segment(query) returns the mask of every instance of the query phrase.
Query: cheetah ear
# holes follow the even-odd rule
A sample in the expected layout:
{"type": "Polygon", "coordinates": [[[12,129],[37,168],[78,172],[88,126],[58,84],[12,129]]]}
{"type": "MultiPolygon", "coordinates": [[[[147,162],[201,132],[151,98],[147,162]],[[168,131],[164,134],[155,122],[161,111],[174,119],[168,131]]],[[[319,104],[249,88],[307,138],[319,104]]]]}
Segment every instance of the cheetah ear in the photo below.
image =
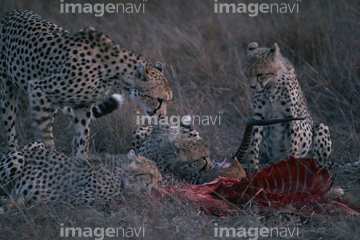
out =
{"type": "Polygon", "coordinates": [[[127,155],[127,158],[132,160],[133,162],[136,158],[137,160],[137,157],[133,149],[131,149],[127,155]]]}
{"type": "Polygon", "coordinates": [[[183,147],[182,143],[178,140],[174,140],[172,143],[172,147],[176,155],[178,155],[178,154],[183,147]]]}
{"type": "Polygon", "coordinates": [[[131,159],[132,162],[135,163],[139,164],[143,163],[142,159],[138,157],[135,153],[133,149],[131,149],[128,154],[128,158],[131,159]]]}
{"type": "Polygon", "coordinates": [[[276,43],[274,43],[274,45],[270,48],[270,52],[273,53],[275,53],[275,55],[278,55],[280,51],[280,49],[276,43]]]}
{"type": "Polygon", "coordinates": [[[248,52],[253,50],[257,48],[258,48],[258,43],[256,42],[252,42],[248,45],[247,52],[248,52]]]}
{"type": "Polygon", "coordinates": [[[232,164],[235,165],[241,166],[240,162],[238,161],[237,157],[235,157],[232,164]]]}
{"type": "Polygon", "coordinates": [[[160,62],[154,62],[156,63],[152,66],[155,68],[162,72],[163,72],[163,64],[160,62]]]}
{"type": "Polygon", "coordinates": [[[136,78],[146,81],[145,72],[145,67],[143,63],[139,63],[139,66],[137,71],[135,75],[136,77],[136,78]]]}
{"type": "Polygon", "coordinates": [[[219,168],[226,168],[230,167],[233,163],[234,160],[230,158],[229,160],[226,156],[225,159],[222,161],[224,162],[218,163],[219,168]]]}

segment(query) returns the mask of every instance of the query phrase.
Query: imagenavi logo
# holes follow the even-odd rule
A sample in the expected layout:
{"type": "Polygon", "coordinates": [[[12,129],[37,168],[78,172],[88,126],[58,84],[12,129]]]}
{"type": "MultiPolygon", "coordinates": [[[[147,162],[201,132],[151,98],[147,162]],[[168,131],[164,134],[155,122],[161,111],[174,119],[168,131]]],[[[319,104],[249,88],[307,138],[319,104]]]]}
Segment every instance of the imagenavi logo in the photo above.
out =
{"type": "Polygon", "coordinates": [[[65,2],[65,0],[60,0],[60,13],[79,13],[94,14],[95,17],[102,17],[106,13],[121,13],[126,14],[141,13],[145,13],[145,3],[149,0],[143,0],[143,3],[137,3],[139,4],[133,3],[75,3],[65,2]]]}
{"type": "Polygon", "coordinates": [[[214,225],[214,238],[237,238],[242,239],[255,240],[269,238],[274,238],[278,239],[285,238],[283,239],[295,238],[299,238],[299,227],[294,227],[290,228],[290,227],[248,227],[250,228],[238,227],[239,228],[224,226],[219,226],[216,222],[214,225]]]}
{"type": "Polygon", "coordinates": [[[251,17],[255,17],[259,15],[259,13],[268,14],[278,13],[282,14],[289,13],[299,13],[299,3],[302,0],[296,0],[296,2],[291,4],[289,3],[260,3],[262,4],[254,3],[223,3],[218,0],[214,0],[214,13],[234,13],[247,14],[251,17]]]}
{"type": "Polygon", "coordinates": [[[81,239],[82,238],[100,240],[111,238],[120,239],[126,239],[145,238],[145,226],[137,227],[99,227],[92,228],[90,227],[83,227],[85,228],[77,227],[65,227],[62,222],[60,225],[60,237],[68,239],[71,238],[81,239]]]}

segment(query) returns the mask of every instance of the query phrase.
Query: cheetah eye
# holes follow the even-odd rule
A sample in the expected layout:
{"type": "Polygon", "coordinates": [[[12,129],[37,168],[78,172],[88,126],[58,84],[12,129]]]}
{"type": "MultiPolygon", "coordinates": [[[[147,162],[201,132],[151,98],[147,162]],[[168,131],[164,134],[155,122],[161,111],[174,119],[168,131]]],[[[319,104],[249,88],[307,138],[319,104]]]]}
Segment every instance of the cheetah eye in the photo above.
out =
{"type": "Polygon", "coordinates": [[[257,78],[262,77],[264,75],[262,73],[258,73],[257,76],[257,78]]]}

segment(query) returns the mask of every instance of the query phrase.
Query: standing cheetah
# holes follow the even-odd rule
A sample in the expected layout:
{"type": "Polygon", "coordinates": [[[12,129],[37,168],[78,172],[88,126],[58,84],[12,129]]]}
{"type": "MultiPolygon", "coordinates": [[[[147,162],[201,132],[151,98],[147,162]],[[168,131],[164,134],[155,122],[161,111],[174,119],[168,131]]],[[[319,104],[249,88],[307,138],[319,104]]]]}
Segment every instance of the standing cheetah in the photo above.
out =
{"type": "Polygon", "coordinates": [[[253,42],[248,45],[246,58],[244,64],[244,71],[249,80],[249,86],[256,91],[253,104],[254,115],[256,119],[295,118],[306,118],[305,120],[279,124],[270,126],[255,126],[253,132],[248,158],[250,162],[249,168],[256,171],[259,167],[259,150],[260,144],[263,138],[267,154],[271,161],[278,161],[293,156],[297,158],[309,157],[315,159],[320,167],[328,164],[327,160],[331,152],[331,142],[329,129],[324,123],[314,123],[310,115],[301,89],[298,82],[294,67],[280,52],[279,45],[275,44],[270,48],[259,48],[257,42],[253,42]]]}
{"type": "Polygon", "coordinates": [[[35,13],[27,10],[23,11],[14,10],[6,14],[0,23],[0,73],[3,121],[7,134],[9,150],[16,150],[18,145],[15,127],[15,120],[18,109],[17,103],[19,91],[28,95],[33,128],[36,141],[43,142],[48,149],[54,149],[54,144],[52,130],[53,119],[58,107],[71,107],[75,116],[75,122],[78,150],[77,154],[87,155],[88,150],[89,126],[92,109],[94,103],[106,97],[112,87],[120,88],[129,94],[132,100],[140,104],[147,115],[166,115],[166,105],[172,98],[172,89],[163,74],[163,67],[161,63],[150,64],[143,57],[125,49],[111,41],[106,35],[92,28],[88,28],[75,32],[71,32],[45,20],[35,13]]]}

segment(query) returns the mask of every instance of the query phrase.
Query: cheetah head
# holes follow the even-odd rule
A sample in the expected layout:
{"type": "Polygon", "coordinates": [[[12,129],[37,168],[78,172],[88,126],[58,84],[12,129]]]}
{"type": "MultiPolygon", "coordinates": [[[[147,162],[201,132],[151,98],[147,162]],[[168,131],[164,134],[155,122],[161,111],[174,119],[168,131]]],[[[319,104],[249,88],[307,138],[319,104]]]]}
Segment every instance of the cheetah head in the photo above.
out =
{"type": "Polygon", "coordinates": [[[168,161],[169,165],[169,170],[177,177],[186,181],[190,181],[199,177],[203,171],[208,171],[213,164],[210,158],[210,153],[209,149],[204,146],[200,141],[194,140],[185,140],[177,139],[172,142],[172,151],[175,156],[173,158],[171,162],[168,161]]]}
{"type": "Polygon", "coordinates": [[[275,80],[279,71],[285,67],[283,63],[283,58],[281,55],[279,47],[276,43],[270,48],[259,48],[257,42],[253,42],[248,45],[246,58],[244,62],[243,70],[249,81],[249,87],[257,91],[261,90],[268,84],[273,80],[275,80]]]}
{"type": "Polygon", "coordinates": [[[135,75],[136,79],[135,84],[130,90],[130,98],[135,102],[139,104],[143,107],[145,113],[150,116],[157,116],[161,117],[166,115],[166,110],[168,102],[172,99],[172,91],[168,81],[163,74],[163,66],[160,62],[156,62],[154,65],[150,64],[146,64],[140,63],[137,71],[135,75]]]}
{"type": "Polygon", "coordinates": [[[157,189],[162,179],[162,175],[156,165],[156,163],[142,156],[137,156],[133,150],[128,153],[127,157],[130,162],[128,169],[125,170],[125,174],[129,177],[129,182],[127,186],[128,189],[134,192],[141,191],[139,190],[146,189],[149,191],[153,189],[157,189]]]}

